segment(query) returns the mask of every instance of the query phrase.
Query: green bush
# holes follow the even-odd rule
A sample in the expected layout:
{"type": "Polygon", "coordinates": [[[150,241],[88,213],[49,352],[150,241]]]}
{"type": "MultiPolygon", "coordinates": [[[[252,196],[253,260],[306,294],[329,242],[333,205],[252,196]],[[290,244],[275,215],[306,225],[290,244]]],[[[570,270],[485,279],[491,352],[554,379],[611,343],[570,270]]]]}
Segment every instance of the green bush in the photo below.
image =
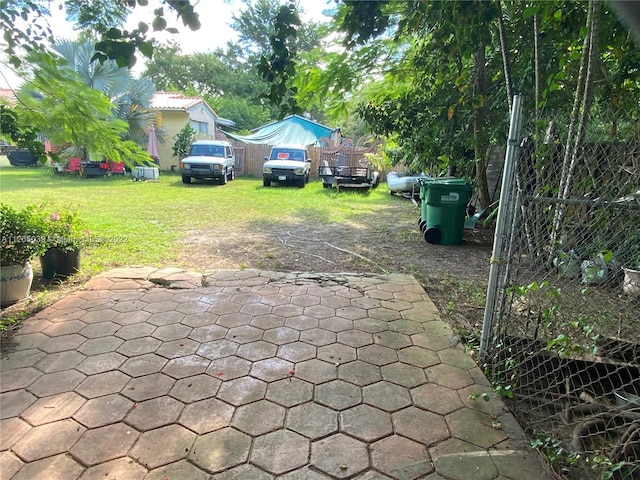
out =
{"type": "Polygon", "coordinates": [[[36,206],[28,206],[21,210],[15,210],[6,204],[0,204],[0,265],[4,266],[17,265],[23,265],[33,257],[44,253],[45,247],[43,240],[45,234],[42,223],[39,218],[39,213],[36,206]]]}

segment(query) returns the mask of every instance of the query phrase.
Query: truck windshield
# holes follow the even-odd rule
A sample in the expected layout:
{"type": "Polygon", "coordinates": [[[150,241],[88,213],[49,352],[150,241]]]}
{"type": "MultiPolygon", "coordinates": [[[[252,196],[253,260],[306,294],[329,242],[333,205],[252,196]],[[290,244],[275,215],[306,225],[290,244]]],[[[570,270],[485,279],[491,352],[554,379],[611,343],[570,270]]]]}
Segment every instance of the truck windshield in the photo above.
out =
{"type": "Polygon", "coordinates": [[[219,145],[192,145],[190,155],[193,156],[205,156],[220,157],[224,158],[224,147],[219,145]]]}
{"type": "Polygon", "coordinates": [[[304,151],[298,149],[278,148],[274,148],[271,153],[270,160],[281,159],[290,160],[294,160],[304,162],[305,158],[304,151]]]}

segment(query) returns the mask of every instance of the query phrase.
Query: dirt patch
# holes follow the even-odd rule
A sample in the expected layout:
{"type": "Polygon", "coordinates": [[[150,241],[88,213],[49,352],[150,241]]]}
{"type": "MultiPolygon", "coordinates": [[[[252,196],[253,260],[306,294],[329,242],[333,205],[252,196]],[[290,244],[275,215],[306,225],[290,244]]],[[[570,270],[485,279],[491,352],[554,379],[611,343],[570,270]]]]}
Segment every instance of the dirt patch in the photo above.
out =
{"type": "MultiPolygon", "coordinates": [[[[442,318],[455,328],[478,330],[481,326],[494,230],[485,228],[464,229],[463,244],[456,246],[426,244],[417,226],[420,210],[408,199],[398,200],[366,213],[358,213],[337,223],[310,221],[304,211],[299,217],[278,223],[253,222],[221,226],[214,220],[215,228],[186,230],[179,241],[180,255],[177,266],[204,273],[222,269],[258,268],[279,271],[301,271],[315,273],[400,273],[413,275],[421,284],[440,311],[442,318]]],[[[52,288],[48,282],[42,281],[38,263],[34,262],[34,280],[31,299],[2,309],[2,318],[23,319],[81,286],[89,277],[79,274],[52,288]]]]}
{"type": "Polygon", "coordinates": [[[395,202],[382,210],[369,213],[356,219],[338,224],[279,223],[263,224],[247,224],[202,230],[185,230],[180,263],[201,272],[223,269],[255,268],[282,271],[373,273],[401,273],[414,275],[438,307],[445,321],[464,328],[478,328],[482,319],[484,298],[494,231],[486,228],[465,229],[462,246],[435,245],[426,243],[420,234],[417,224],[420,209],[407,202],[395,202]]]}

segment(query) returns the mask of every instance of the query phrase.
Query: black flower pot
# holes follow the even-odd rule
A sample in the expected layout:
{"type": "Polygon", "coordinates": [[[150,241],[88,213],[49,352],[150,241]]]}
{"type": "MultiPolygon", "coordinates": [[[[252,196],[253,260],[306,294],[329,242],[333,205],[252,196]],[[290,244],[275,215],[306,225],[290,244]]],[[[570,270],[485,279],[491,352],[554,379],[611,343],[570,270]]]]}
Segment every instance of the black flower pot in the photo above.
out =
{"type": "Polygon", "coordinates": [[[40,257],[43,278],[48,279],[52,279],[56,277],[66,278],[78,272],[80,265],[80,250],[72,250],[74,251],[63,252],[56,248],[49,248],[44,255],[40,257]]]}

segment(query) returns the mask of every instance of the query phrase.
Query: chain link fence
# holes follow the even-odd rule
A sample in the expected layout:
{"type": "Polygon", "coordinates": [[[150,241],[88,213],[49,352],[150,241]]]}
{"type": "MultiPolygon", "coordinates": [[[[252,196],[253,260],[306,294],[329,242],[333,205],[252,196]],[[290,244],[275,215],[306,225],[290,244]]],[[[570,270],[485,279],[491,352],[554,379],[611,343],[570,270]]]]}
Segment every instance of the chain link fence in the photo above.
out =
{"type": "Polygon", "coordinates": [[[512,127],[510,142],[515,146],[512,173],[506,168],[500,207],[502,212],[495,242],[505,247],[494,255],[483,334],[481,350],[489,376],[499,393],[509,399],[510,406],[537,446],[565,478],[577,479],[602,478],[640,479],[640,126],[636,112],[599,113],[588,120],[579,142],[572,141],[570,119],[559,116],[535,122],[525,120],[512,127]]]}

